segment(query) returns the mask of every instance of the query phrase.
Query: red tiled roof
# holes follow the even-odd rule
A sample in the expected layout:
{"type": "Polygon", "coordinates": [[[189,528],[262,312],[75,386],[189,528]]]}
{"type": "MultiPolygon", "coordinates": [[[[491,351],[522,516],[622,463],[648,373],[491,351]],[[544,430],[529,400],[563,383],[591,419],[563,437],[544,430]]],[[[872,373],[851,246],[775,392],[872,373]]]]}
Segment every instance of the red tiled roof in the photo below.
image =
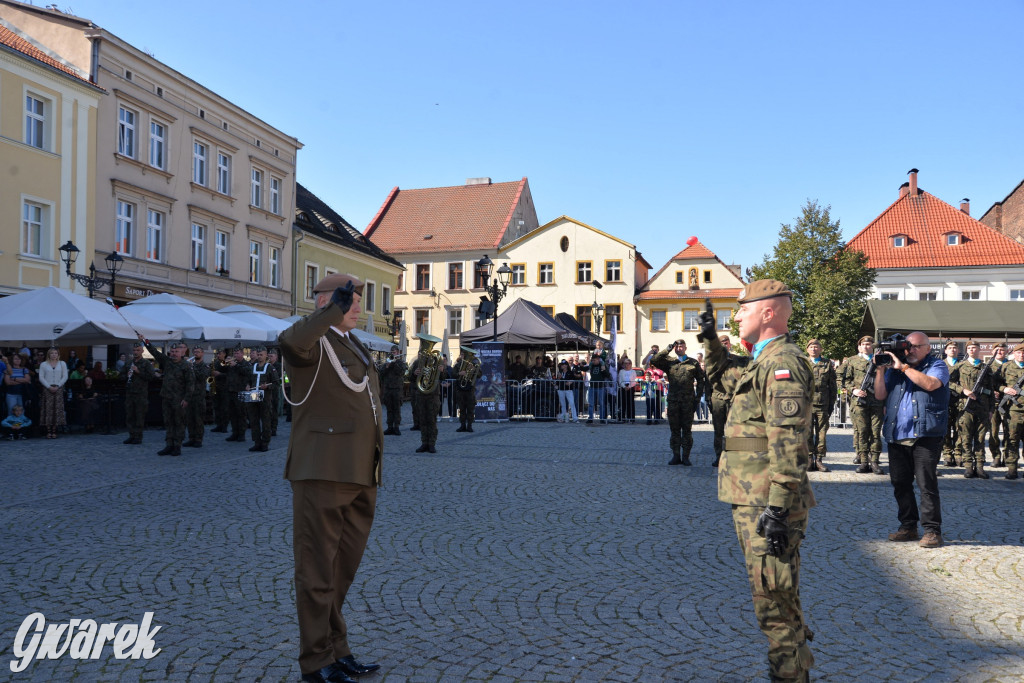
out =
{"type": "Polygon", "coordinates": [[[519,181],[407,190],[394,189],[364,232],[378,247],[392,254],[433,252],[493,248],[500,243],[527,183],[526,177],[519,181]]]}
{"type": "Polygon", "coordinates": [[[651,290],[642,292],[635,298],[637,301],[657,299],[697,299],[701,300],[705,298],[717,299],[726,298],[736,298],[742,290],[742,288],[722,288],[718,289],[711,289],[691,290],[687,289],[667,290],[651,290]]]}
{"type": "Polygon", "coordinates": [[[89,83],[88,79],[82,77],[75,69],[60,62],[43,51],[5,26],[0,23],[0,44],[5,45],[37,61],[41,62],[66,74],[80,81],[89,83]]]}
{"type": "Polygon", "coordinates": [[[673,257],[671,260],[704,259],[714,258],[717,259],[717,256],[703,244],[698,241],[693,246],[689,245],[673,257]]]}
{"type": "Polygon", "coordinates": [[[849,241],[847,248],[864,252],[868,257],[868,268],[950,268],[971,266],[1010,265],[1024,264],[1024,246],[996,231],[949,204],[920,189],[915,197],[907,194],[900,197],[881,214],[849,241]],[[961,234],[961,245],[947,246],[947,235],[954,232],[961,234]],[[893,247],[893,235],[905,235],[908,243],[903,247],[893,247]]]}

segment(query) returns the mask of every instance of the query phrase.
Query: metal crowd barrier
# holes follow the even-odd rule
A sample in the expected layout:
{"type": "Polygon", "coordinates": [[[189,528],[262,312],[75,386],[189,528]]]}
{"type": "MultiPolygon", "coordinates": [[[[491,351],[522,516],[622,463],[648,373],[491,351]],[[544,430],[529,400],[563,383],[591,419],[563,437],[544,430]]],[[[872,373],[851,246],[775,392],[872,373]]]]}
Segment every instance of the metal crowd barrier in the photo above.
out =
{"type": "Polygon", "coordinates": [[[601,419],[600,411],[602,395],[605,407],[605,420],[616,422],[635,420],[664,419],[665,409],[665,395],[662,387],[639,381],[631,396],[613,386],[611,381],[593,382],[586,380],[529,379],[521,381],[510,380],[506,382],[509,413],[510,420],[556,420],[561,411],[558,389],[571,392],[571,400],[575,406],[578,419],[583,422],[589,417],[591,401],[595,403],[593,412],[595,421],[601,419]]]}

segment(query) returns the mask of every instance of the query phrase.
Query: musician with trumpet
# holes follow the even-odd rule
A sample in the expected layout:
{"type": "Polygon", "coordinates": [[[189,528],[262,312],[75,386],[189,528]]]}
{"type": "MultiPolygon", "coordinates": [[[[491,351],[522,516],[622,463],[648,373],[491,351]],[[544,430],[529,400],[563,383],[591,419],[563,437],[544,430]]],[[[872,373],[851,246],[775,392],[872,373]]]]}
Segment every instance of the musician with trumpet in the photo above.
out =
{"type": "Polygon", "coordinates": [[[460,346],[462,353],[458,359],[456,366],[456,401],[460,422],[457,432],[474,432],[472,425],[474,421],[476,401],[476,381],[481,373],[481,364],[472,348],[465,346],[460,346]]]}
{"type": "Polygon", "coordinates": [[[400,349],[399,345],[392,345],[389,355],[378,367],[378,372],[382,386],[383,402],[387,415],[387,428],[382,434],[389,435],[400,435],[402,395],[407,367],[407,363],[400,357],[400,349]]]}
{"type": "Polygon", "coordinates": [[[232,434],[225,441],[241,442],[245,440],[245,434],[247,427],[247,409],[240,399],[240,394],[246,389],[251,373],[251,365],[245,358],[241,345],[236,345],[226,363],[227,369],[227,376],[223,387],[228,391],[229,412],[232,434]]]}
{"type": "Polygon", "coordinates": [[[226,387],[228,368],[227,360],[229,353],[226,348],[218,348],[210,369],[210,392],[213,402],[213,409],[215,426],[210,432],[226,433],[230,420],[229,396],[226,387]]]}
{"type": "Polygon", "coordinates": [[[416,449],[417,453],[436,453],[435,447],[437,435],[437,418],[440,407],[440,380],[444,368],[439,352],[433,348],[441,339],[422,333],[416,336],[421,340],[418,356],[411,369],[414,389],[419,395],[414,404],[417,420],[421,434],[421,446],[416,449]]]}
{"type": "Polygon", "coordinates": [[[208,386],[212,379],[210,366],[203,359],[205,350],[197,344],[193,349],[193,355],[189,360],[192,366],[194,378],[193,390],[189,398],[186,419],[188,434],[188,440],[182,446],[198,448],[202,446],[204,435],[204,424],[208,386]]]}

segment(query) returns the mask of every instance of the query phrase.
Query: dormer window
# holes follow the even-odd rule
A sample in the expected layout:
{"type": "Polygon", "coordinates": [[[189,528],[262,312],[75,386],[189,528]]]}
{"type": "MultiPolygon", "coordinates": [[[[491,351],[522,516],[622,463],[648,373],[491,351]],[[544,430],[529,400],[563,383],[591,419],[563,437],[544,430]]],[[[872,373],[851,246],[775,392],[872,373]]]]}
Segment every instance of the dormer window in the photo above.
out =
{"type": "Polygon", "coordinates": [[[946,236],[946,246],[959,246],[962,242],[962,237],[960,233],[948,233],[946,236]]]}
{"type": "Polygon", "coordinates": [[[897,248],[901,248],[907,246],[907,235],[896,235],[891,238],[892,240],[893,247],[897,248]]]}

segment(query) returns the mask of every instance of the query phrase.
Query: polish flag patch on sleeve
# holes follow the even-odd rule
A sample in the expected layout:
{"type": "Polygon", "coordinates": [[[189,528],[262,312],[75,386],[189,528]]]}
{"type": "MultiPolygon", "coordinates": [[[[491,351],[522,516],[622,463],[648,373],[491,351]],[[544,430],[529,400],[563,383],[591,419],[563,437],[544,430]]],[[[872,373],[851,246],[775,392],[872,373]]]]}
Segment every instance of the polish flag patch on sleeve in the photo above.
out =
{"type": "Polygon", "coordinates": [[[787,369],[778,369],[774,371],[774,376],[775,380],[790,380],[790,371],[787,369]]]}

